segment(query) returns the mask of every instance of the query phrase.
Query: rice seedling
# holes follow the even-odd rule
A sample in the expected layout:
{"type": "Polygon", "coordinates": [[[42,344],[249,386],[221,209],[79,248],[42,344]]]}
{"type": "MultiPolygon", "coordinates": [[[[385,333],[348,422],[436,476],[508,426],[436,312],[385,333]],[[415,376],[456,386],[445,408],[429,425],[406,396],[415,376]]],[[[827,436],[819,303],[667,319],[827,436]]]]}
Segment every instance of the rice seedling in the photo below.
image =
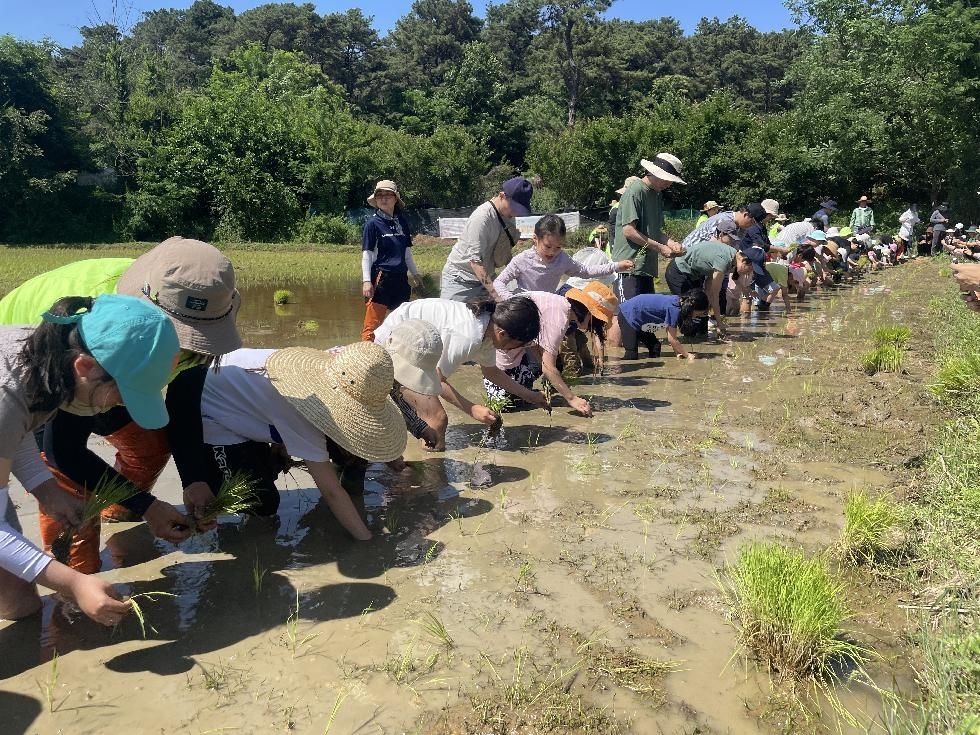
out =
{"type": "Polygon", "coordinates": [[[205,506],[200,517],[196,519],[198,527],[216,520],[223,515],[235,515],[249,511],[258,502],[254,490],[254,483],[247,474],[237,473],[228,478],[224,479],[213,501],[205,506]]]}
{"type": "Polygon", "coordinates": [[[154,633],[158,632],[153,626],[147,624],[145,614],[139,600],[150,600],[162,597],[177,597],[172,593],[157,591],[152,591],[148,592],[138,593],[129,597],[128,600],[139,625],[142,637],[146,639],[146,632],[147,626],[154,633]]]}
{"type": "Polygon", "coordinates": [[[301,637],[299,632],[300,608],[299,591],[297,590],[295,594],[295,604],[287,619],[285,626],[288,645],[294,658],[301,647],[318,637],[319,633],[310,633],[301,637]]]}
{"type": "Polygon", "coordinates": [[[258,557],[257,556],[252,567],[253,588],[257,597],[261,594],[265,576],[269,569],[260,566],[258,557]]]}
{"type": "Polygon", "coordinates": [[[52,657],[48,678],[43,684],[39,681],[36,682],[43,695],[49,713],[54,713],[61,704],[55,707],[54,698],[59,679],[58,660],[58,652],[55,650],[52,657]]]}
{"type": "Polygon", "coordinates": [[[343,687],[339,692],[330,713],[324,730],[322,735],[328,735],[339,713],[341,707],[349,692],[343,687]]]}
{"type": "Polygon", "coordinates": [[[513,407],[513,402],[508,395],[500,397],[488,395],[485,402],[486,407],[498,414],[504,412],[513,407]]]}
{"type": "Polygon", "coordinates": [[[882,344],[861,358],[862,369],[869,375],[873,375],[879,372],[901,372],[904,359],[904,350],[892,344],[882,344]]]}
{"type": "Polygon", "coordinates": [[[621,441],[624,441],[636,438],[639,434],[636,426],[637,422],[635,416],[633,416],[626,423],[621,430],[617,438],[621,441]]]}
{"type": "Polygon", "coordinates": [[[423,631],[427,633],[435,640],[444,646],[448,650],[453,648],[455,644],[452,638],[441,619],[433,612],[428,610],[424,612],[419,624],[423,631]]]}
{"type": "Polygon", "coordinates": [[[320,326],[318,321],[314,319],[307,319],[299,322],[297,326],[298,327],[298,331],[304,334],[314,334],[318,333],[320,326]]]}
{"type": "Polygon", "coordinates": [[[743,548],[736,563],[724,570],[720,586],[731,608],[732,617],[741,645],[759,659],[770,672],[823,685],[836,679],[846,670],[860,670],[871,655],[871,651],[844,638],[841,623],[849,617],[843,598],[843,586],[831,576],[824,558],[808,558],[801,552],[770,542],[752,542],[743,548]]]}
{"type": "Polygon", "coordinates": [[[273,295],[273,302],[277,305],[283,305],[291,303],[294,297],[294,295],[292,291],[288,289],[276,289],[273,295]]]}
{"type": "Polygon", "coordinates": [[[878,327],[873,334],[873,339],[876,345],[879,346],[890,344],[902,349],[906,348],[911,336],[911,329],[904,326],[893,325],[893,326],[878,327]]]}
{"type": "Polygon", "coordinates": [[[53,542],[51,548],[55,560],[68,565],[72,540],[77,531],[91,521],[100,517],[102,511],[116,504],[122,503],[141,491],[122,475],[114,474],[107,474],[102,477],[94,490],[86,495],[83,507],[81,520],[78,526],[66,526],[53,542]]]}
{"type": "Polygon", "coordinates": [[[905,514],[892,498],[886,496],[872,497],[863,491],[858,490],[849,494],[845,500],[844,507],[845,524],[837,546],[838,553],[844,558],[856,563],[874,562],[890,549],[894,549],[904,523],[905,514]]]}

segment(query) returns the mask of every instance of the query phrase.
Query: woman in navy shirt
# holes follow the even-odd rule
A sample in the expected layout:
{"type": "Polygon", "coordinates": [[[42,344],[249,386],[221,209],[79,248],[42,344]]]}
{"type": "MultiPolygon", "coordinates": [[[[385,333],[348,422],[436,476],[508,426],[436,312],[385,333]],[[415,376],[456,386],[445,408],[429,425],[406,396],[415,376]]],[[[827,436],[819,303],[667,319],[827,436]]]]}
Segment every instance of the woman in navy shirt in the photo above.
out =
{"type": "Polygon", "coordinates": [[[374,192],[366,201],[377,210],[364,224],[362,243],[362,291],[366,304],[366,312],[361,336],[363,341],[373,341],[375,329],[382,323],[389,312],[410,299],[411,294],[410,277],[417,286],[421,281],[411,254],[412,240],[407,221],[404,216],[404,203],[399,196],[396,183],[390,180],[382,180],[377,183],[374,192]]]}

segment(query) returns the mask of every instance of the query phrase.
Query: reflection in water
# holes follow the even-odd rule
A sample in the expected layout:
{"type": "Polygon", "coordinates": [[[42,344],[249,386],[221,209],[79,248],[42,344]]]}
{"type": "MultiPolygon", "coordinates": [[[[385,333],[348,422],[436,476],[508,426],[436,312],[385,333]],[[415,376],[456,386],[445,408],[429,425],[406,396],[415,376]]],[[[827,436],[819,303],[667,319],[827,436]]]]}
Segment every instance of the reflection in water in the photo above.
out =
{"type": "Polygon", "coordinates": [[[282,306],[275,305],[272,298],[277,287],[250,287],[242,291],[242,307],[236,319],[246,347],[273,348],[292,346],[327,347],[359,341],[364,315],[364,298],[355,290],[351,280],[322,284],[287,286],[293,294],[292,303],[282,306]],[[311,320],[317,323],[316,330],[306,323],[311,320]]]}

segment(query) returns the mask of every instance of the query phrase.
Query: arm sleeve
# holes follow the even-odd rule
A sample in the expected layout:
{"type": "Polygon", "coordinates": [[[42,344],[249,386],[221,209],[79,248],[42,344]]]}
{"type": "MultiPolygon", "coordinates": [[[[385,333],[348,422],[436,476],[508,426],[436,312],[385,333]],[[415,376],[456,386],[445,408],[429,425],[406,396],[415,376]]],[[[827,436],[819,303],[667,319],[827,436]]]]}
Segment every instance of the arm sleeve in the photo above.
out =
{"type": "Polygon", "coordinates": [[[167,432],[172,454],[183,488],[195,482],[207,482],[210,475],[208,470],[209,465],[203,437],[203,425],[201,413],[201,400],[208,367],[203,365],[183,370],[170,384],[167,391],[166,404],[169,417],[167,432]]]}
{"type": "Polygon", "coordinates": [[[414,275],[419,275],[419,272],[417,266],[414,261],[411,246],[409,246],[405,252],[405,261],[408,272],[414,275]]]}
{"type": "Polygon", "coordinates": [[[520,285],[519,278],[521,258],[515,257],[507,265],[499,275],[494,279],[493,284],[495,291],[504,299],[514,295],[514,292],[509,289],[507,285],[512,280],[518,279],[518,285],[520,285]]]}
{"type": "Polygon", "coordinates": [[[9,502],[8,487],[0,487],[0,567],[25,581],[32,582],[46,567],[53,559],[11,526],[6,519],[7,508],[9,502]]]}
{"type": "MultiPolygon", "coordinates": [[[[127,482],[126,478],[117,472],[87,447],[87,441],[92,432],[94,421],[93,417],[79,416],[59,410],[45,427],[43,442],[44,451],[49,463],[77,485],[90,489],[96,488],[101,481],[127,482]]],[[[142,517],[155,498],[148,493],[139,491],[121,504],[142,517]]]]}
{"type": "Polygon", "coordinates": [[[54,477],[41,458],[37,441],[34,434],[28,434],[23,439],[17,449],[12,461],[12,473],[27,491],[31,492],[40,485],[54,477]]]}
{"type": "MultiPolygon", "coordinates": [[[[376,258],[376,251],[372,250],[363,250],[362,253],[361,267],[362,271],[362,282],[372,282],[371,270],[376,258]]],[[[406,263],[409,257],[406,254],[406,263]]]]}

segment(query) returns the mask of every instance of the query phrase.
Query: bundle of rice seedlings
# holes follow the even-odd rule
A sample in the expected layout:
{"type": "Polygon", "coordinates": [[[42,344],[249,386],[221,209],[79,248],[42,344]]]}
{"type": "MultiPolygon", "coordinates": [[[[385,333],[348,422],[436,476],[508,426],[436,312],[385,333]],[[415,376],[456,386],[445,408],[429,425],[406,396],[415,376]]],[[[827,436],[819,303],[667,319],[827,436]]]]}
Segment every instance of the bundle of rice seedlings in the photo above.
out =
{"type": "Polygon", "coordinates": [[[841,556],[855,563],[873,562],[890,549],[894,549],[904,521],[905,515],[892,499],[886,496],[872,497],[861,490],[850,493],[845,500],[844,509],[845,525],[838,543],[838,550],[841,556]]]}
{"type": "Polygon", "coordinates": [[[901,349],[906,348],[911,337],[911,329],[907,327],[895,325],[893,326],[887,326],[876,329],[873,334],[873,338],[877,346],[888,345],[893,345],[901,349]]]}
{"type": "Polygon", "coordinates": [[[102,511],[113,505],[121,504],[141,491],[128,480],[120,475],[106,475],[102,477],[94,490],[86,495],[80,523],[76,526],[66,526],[52,543],[51,550],[55,559],[64,564],[68,564],[70,556],[70,548],[74,537],[77,531],[91,521],[100,517],[102,511]]]}
{"type": "Polygon", "coordinates": [[[204,507],[201,516],[195,519],[198,526],[209,523],[222,515],[234,515],[246,512],[256,505],[258,500],[254,491],[254,483],[246,474],[237,473],[231,477],[224,480],[216,495],[215,499],[204,507]]]}
{"type": "Polygon", "coordinates": [[[727,568],[721,581],[722,589],[732,609],[732,616],[742,645],[764,663],[770,671],[797,679],[825,683],[831,681],[846,669],[862,669],[871,651],[843,638],[841,623],[850,616],[844,604],[841,584],[832,577],[825,561],[820,558],[808,558],[802,553],[771,542],[753,542],[744,547],[735,565],[727,568]]]}
{"type": "Polygon", "coordinates": [[[892,344],[883,344],[861,357],[861,364],[864,371],[870,375],[880,372],[901,372],[905,355],[903,349],[892,344]]]}
{"type": "Polygon", "coordinates": [[[279,305],[283,305],[291,303],[294,297],[293,292],[287,289],[279,289],[274,292],[273,297],[274,304],[279,305]]]}

